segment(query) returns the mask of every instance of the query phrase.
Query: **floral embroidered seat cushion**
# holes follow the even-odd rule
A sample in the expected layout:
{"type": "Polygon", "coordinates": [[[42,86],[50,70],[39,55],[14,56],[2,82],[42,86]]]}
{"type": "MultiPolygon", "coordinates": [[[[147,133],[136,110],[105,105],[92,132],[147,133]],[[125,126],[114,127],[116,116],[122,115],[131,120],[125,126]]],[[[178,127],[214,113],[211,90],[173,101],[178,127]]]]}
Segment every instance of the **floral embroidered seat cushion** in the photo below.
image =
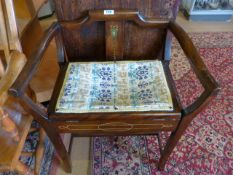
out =
{"type": "Polygon", "coordinates": [[[106,62],[93,62],[87,63],[79,62],[69,63],[59,97],[56,106],[56,112],[61,113],[77,113],[100,112],[109,112],[132,111],[169,111],[173,110],[172,98],[168,86],[161,61],[154,60],[156,61],[128,61],[106,62]]]}

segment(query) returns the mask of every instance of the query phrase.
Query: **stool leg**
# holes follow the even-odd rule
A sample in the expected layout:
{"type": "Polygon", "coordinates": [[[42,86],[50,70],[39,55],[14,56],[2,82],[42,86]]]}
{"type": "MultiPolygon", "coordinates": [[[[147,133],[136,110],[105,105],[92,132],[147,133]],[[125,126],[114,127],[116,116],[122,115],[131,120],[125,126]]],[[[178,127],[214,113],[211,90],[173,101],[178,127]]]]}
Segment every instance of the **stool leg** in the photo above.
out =
{"type": "Polygon", "coordinates": [[[45,122],[47,123],[41,123],[41,125],[44,129],[46,133],[53,145],[58,155],[59,162],[60,162],[64,169],[67,173],[71,173],[71,162],[70,157],[67,150],[66,149],[60,136],[57,130],[52,124],[47,121],[45,122]]]}
{"type": "Polygon", "coordinates": [[[172,132],[167,142],[163,151],[160,159],[158,165],[158,169],[161,171],[163,171],[168,158],[177,144],[182,135],[191,122],[193,118],[194,117],[190,117],[186,116],[187,117],[183,117],[178,126],[176,130],[172,132]]]}

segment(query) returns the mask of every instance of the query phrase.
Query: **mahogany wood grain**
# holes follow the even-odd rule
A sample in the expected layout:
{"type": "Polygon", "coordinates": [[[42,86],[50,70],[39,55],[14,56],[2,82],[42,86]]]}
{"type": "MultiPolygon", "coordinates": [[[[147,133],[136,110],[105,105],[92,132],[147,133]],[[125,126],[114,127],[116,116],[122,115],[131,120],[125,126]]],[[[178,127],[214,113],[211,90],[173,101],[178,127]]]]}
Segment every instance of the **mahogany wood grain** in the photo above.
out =
{"type": "MultiPolygon", "coordinates": [[[[164,60],[163,63],[164,70],[166,78],[168,83],[169,89],[170,90],[173,103],[174,108],[176,112],[180,112],[182,108],[182,107],[178,93],[176,87],[174,80],[172,76],[171,69],[170,71],[169,64],[170,62],[168,60],[164,60]]],[[[166,52],[165,50],[164,52],[166,52]]]]}
{"type": "Polygon", "coordinates": [[[33,76],[36,72],[41,61],[43,55],[50,42],[55,35],[55,32],[56,34],[58,28],[58,24],[56,23],[54,23],[47,31],[43,38],[42,38],[40,43],[36,49],[35,48],[34,53],[30,58],[29,57],[26,65],[20,74],[19,77],[14,84],[12,89],[14,89],[14,87],[18,87],[13,91],[17,94],[14,95],[18,96],[22,95],[26,89],[33,76]]]}
{"type": "Polygon", "coordinates": [[[174,35],[176,37],[185,53],[193,69],[200,81],[202,85],[205,89],[204,91],[198,99],[189,106],[183,109],[182,112],[182,117],[180,122],[176,129],[172,132],[170,137],[169,138],[161,155],[161,157],[158,164],[158,168],[159,170],[163,170],[165,166],[166,162],[173,150],[176,145],[186,129],[197,114],[206,107],[209,102],[210,101],[216,96],[218,91],[219,91],[218,85],[217,83],[211,75],[208,70],[196,49],[192,41],[189,37],[187,33],[177,24],[173,21],[170,21],[169,26],[169,28],[174,35]]]}
{"type": "MultiPolygon", "coordinates": [[[[209,72],[190,39],[185,31],[172,20],[145,19],[139,13],[134,10],[115,10],[114,16],[105,16],[102,10],[92,10],[83,17],[82,12],[77,20],[71,13],[70,16],[63,17],[66,21],[62,20],[52,26],[44,36],[40,45],[28,62],[20,76],[12,87],[10,91],[14,96],[19,97],[21,102],[27,111],[33,114],[35,119],[42,125],[56,148],[63,164],[68,172],[71,170],[68,155],[60,138],[58,133],[64,132],[73,133],[80,136],[113,135],[153,134],[159,131],[167,130],[172,131],[171,135],[163,150],[158,166],[159,170],[163,170],[166,162],[172,151],[183,133],[197,113],[202,110],[215,95],[219,89],[217,84],[209,72]],[[182,108],[179,98],[169,67],[169,59],[162,59],[167,81],[171,92],[174,107],[174,111],[126,112],[104,113],[61,114],[55,111],[56,102],[62,86],[64,79],[65,72],[67,68],[68,62],[61,65],[60,73],[58,77],[48,111],[41,110],[29,97],[24,95],[25,89],[36,71],[46,47],[52,38],[61,32],[64,41],[65,49],[60,55],[62,56],[66,50],[67,52],[68,61],[75,61],[78,55],[72,55],[71,52],[88,52],[91,47],[93,50],[93,54],[97,56],[91,58],[100,61],[112,55],[113,48],[112,41],[108,40],[109,32],[108,26],[112,24],[119,25],[123,20],[124,24],[120,27],[124,27],[124,36],[129,35],[129,28],[142,34],[140,38],[136,36],[130,38],[120,37],[117,41],[127,43],[130,39],[134,43],[142,45],[141,40],[144,40],[144,34],[150,36],[153,41],[153,46],[147,43],[148,49],[138,49],[137,45],[134,48],[124,46],[124,53],[122,54],[124,59],[136,59],[143,55],[143,59],[156,59],[161,51],[167,52],[165,37],[170,30],[178,40],[180,44],[205,90],[198,100],[186,108],[182,108]],[[93,44],[94,40],[98,44],[102,44],[97,52],[93,44]],[[98,25],[102,31],[98,33],[95,30],[98,25]],[[160,35],[149,33],[154,30],[160,33],[160,35]],[[126,53],[133,49],[135,50],[135,57],[128,57],[134,55],[134,52],[126,53]],[[86,37],[91,31],[95,33],[90,35],[91,38],[86,37]],[[90,47],[86,46],[85,42],[90,42],[90,47]],[[110,43],[106,49],[105,41],[110,43]],[[72,21],[67,20],[72,17],[72,21]],[[99,36],[104,36],[100,40],[99,36]],[[79,46],[76,45],[79,40],[79,46]]],[[[85,59],[86,54],[79,54],[81,61],[92,60],[89,58],[85,59]]],[[[107,6],[111,4],[104,1],[102,5],[107,6]]],[[[61,41],[58,41],[59,48],[62,48],[61,41]]],[[[61,57],[60,61],[63,62],[67,59],[61,57]]],[[[60,1],[56,1],[58,6],[60,1]]],[[[115,0],[116,6],[119,5],[115,0]]],[[[127,2],[133,3],[131,0],[127,2]]],[[[165,53],[161,55],[165,56],[165,53]]]]}
{"type": "Polygon", "coordinates": [[[22,30],[22,32],[20,34],[20,41],[22,46],[23,52],[27,57],[28,59],[31,54],[32,54],[33,50],[37,47],[41,37],[43,36],[43,31],[41,27],[38,18],[37,20],[37,16],[34,16],[22,30]]]}
{"type": "Polygon", "coordinates": [[[127,35],[125,35],[124,42],[120,43],[124,49],[124,58],[120,59],[141,59],[144,57],[152,58],[156,57],[156,53],[161,50],[162,41],[164,40],[163,35],[158,34],[165,28],[168,21],[158,18],[148,19],[147,23],[143,23],[141,19],[138,18],[139,14],[136,10],[115,10],[115,15],[104,15],[102,10],[93,10],[89,12],[89,18],[81,16],[79,18],[72,21],[60,21],[64,29],[62,33],[66,47],[67,53],[69,58],[77,58],[70,61],[89,60],[95,58],[95,61],[105,58],[105,48],[101,48],[106,44],[104,44],[105,34],[100,31],[104,31],[104,24],[100,22],[98,23],[92,23],[95,21],[119,21],[120,19],[124,19],[125,23],[123,28],[127,35]],[[93,24],[87,28],[83,28],[83,30],[76,29],[85,22],[93,24]],[[144,25],[148,26],[152,25],[159,28],[153,29],[149,28],[145,29],[138,26],[144,26],[144,25]],[[95,38],[94,43],[89,41],[90,39],[87,40],[87,38],[95,38]],[[92,56],[93,52],[88,52],[88,50],[94,50],[95,56],[92,56]],[[130,22],[134,19],[135,23],[130,22]],[[98,48],[97,53],[95,48],[98,48]],[[71,50],[70,48],[76,48],[71,50]],[[92,15],[93,12],[95,16],[92,15]],[[88,45],[85,43],[88,42],[88,45]],[[80,58],[80,60],[76,59],[80,58]],[[157,23],[154,22],[157,21],[157,23]]]}
{"type": "Polygon", "coordinates": [[[109,120],[104,120],[102,117],[102,120],[84,121],[68,121],[64,122],[64,121],[53,122],[53,123],[61,133],[72,133],[77,134],[80,136],[97,136],[112,135],[110,136],[119,135],[133,135],[142,134],[146,135],[155,133],[159,131],[169,131],[174,130],[177,126],[180,120],[179,119],[171,118],[163,119],[165,118],[157,119],[142,119],[138,118],[132,119],[127,119],[129,118],[119,120],[115,119],[109,120]]]}
{"type": "MultiPolygon", "coordinates": [[[[176,16],[180,2],[180,0],[176,0],[171,2],[166,1],[154,0],[153,1],[149,0],[135,1],[137,0],[100,0],[102,1],[94,0],[73,0],[72,2],[69,0],[55,0],[55,8],[57,16],[59,21],[70,21],[82,18],[82,17],[87,15],[89,10],[95,10],[112,9],[116,10],[123,9],[137,9],[141,15],[145,17],[145,18],[154,19],[168,18],[174,20],[176,16]],[[168,8],[168,4],[172,4],[171,9],[168,8]]],[[[143,56],[150,56],[151,59],[154,55],[155,56],[153,52],[148,53],[143,51],[148,51],[153,45],[154,49],[154,53],[160,50],[160,46],[159,41],[163,41],[165,38],[150,38],[159,35],[160,31],[148,31],[143,33],[138,29],[134,27],[130,24],[126,24],[125,30],[131,35],[126,35],[125,43],[123,47],[125,48],[125,59],[140,58],[140,56],[136,53],[131,53],[131,51],[138,50],[142,50],[141,54],[143,53],[147,53],[147,55],[140,55],[143,56]],[[144,38],[144,40],[140,40],[133,44],[134,38],[144,38]],[[152,44],[157,43],[157,46],[152,44]]],[[[72,42],[69,42],[71,38],[75,33],[73,35],[69,35],[66,29],[63,34],[67,48],[68,55],[73,58],[74,56],[77,60],[80,56],[84,57],[81,59],[93,58],[93,55],[89,54],[85,54],[76,52],[74,52],[69,48],[75,48],[75,46],[81,49],[80,45],[84,45],[83,40],[79,40],[79,37],[72,38],[72,42]]],[[[93,38],[100,38],[96,39],[96,44],[98,40],[100,46],[103,37],[104,37],[102,33],[98,34],[100,26],[94,26],[90,27],[92,32],[88,34],[93,38]]],[[[94,58],[99,59],[104,56],[104,48],[101,48],[99,52],[95,52],[98,53],[94,58]]],[[[170,58],[171,47],[167,47],[166,57],[170,58]]],[[[88,44],[89,51],[97,46],[88,44]]],[[[168,41],[168,43],[171,43],[171,37],[168,41]]],[[[83,32],[82,36],[86,34],[83,32]]]]}
{"type": "Polygon", "coordinates": [[[67,61],[68,61],[68,60],[66,52],[63,41],[63,38],[61,34],[61,28],[59,27],[58,31],[55,37],[57,49],[57,55],[58,61],[56,61],[60,64],[62,64],[67,61]]]}
{"type": "Polygon", "coordinates": [[[218,85],[218,84],[209,72],[198,52],[189,36],[188,35],[176,22],[172,21],[170,21],[169,26],[169,28],[174,35],[176,37],[188,59],[191,66],[201,83],[205,90],[197,100],[192,104],[184,109],[183,110],[184,115],[189,115],[193,113],[197,114],[205,105],[204,101],[207,100],[208,102],[210,96],[212,96],[216,95],[219,90],[218,85]]]}
{"type": "MultiPolygon", "coordinates": [[[[41,26],[37,15],[40,8],[45,0],[18,0],[14,2],[15,12],[17,20],[17,26],[18,28],[20,41],[23,51],[27,58],[29,58],[34,50],[38,45],[41,38],[44,32],[41,26]]],[[[37,100],[40,102],[44,102],[49,100],[51,96],[55,81],[56,77],[56,73],[59,68],[56,62],[56,52],[55,43],[51,42],[49,46],[44,55],[47,63],[42,62],[40,70],[31,82],[30,84],[32,88],[36,93],[37,100]],[[54,64],[52,68],[47,65],[54,64]],[[41,83],[42,78],[44,83],[41,83]],[[42,77],[46,77],[45,79],[42,77]]]]}
{"type": "Polygon", "coordinates": [[[96,0],[71,0],[58,0],[54,0],[56,13],[59,21],[68,20],[72,20],[77,19],[84,15],[87,15],[87,12],[91,10],[98,9],[96,10],[109,9],[136,9],[147,18],[158,18],[165,17],[174,18],[176,15],[178,8],[180,0],[178,0],[174,1],[173,5],[170,10],[166,7],[164,1],[156,0],[150,1],[152,0],[140,0],[142,1],[134,0],[100,0],[102,1],[96,0]],[[173,15],[169,15],[171,9],[173,15]]]}
{"type": "Polygon", "coordinates": [[[112,21],[110,22],[105,22],[105,37],[106,43],[105,41],[106,55],[106,60],[111,61],[121,60],[124,56],[124,48],[122,43],[124,43],[125,34],[124,31],[124,22],[120,22],[112,21]]]}

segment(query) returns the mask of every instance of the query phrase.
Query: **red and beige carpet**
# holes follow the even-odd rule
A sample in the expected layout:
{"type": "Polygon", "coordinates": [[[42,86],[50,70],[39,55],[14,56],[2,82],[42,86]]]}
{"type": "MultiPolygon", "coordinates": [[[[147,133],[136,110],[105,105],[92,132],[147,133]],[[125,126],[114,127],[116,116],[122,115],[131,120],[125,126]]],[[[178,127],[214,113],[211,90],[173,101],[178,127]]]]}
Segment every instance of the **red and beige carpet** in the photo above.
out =
{"type": "MultiPolygon", "coordinates": [[[[166,165],[165,171],[161,172],[157,171],[156,165],[159,158],[158,142],[155,136],[116,137],[97,137],[93,138],[92,149],[92,175],[152,175],[181,174],[224,175],[229,175],[233,174],[233,33],[193,33],[191,36],[209,70],[213,76],[219,83],[221,90],[217,97],[195,118],[184,134],[173,152],[166,165]]],[[[172,61],[170,66],[183,106],[186,106],[192,102],[199,96],[203,89],[192,70],[183,52],[175,40],[172,50],[172,61]]],[[[160,136],[165,140],[169,134],[163,132],[160,136]]]]}

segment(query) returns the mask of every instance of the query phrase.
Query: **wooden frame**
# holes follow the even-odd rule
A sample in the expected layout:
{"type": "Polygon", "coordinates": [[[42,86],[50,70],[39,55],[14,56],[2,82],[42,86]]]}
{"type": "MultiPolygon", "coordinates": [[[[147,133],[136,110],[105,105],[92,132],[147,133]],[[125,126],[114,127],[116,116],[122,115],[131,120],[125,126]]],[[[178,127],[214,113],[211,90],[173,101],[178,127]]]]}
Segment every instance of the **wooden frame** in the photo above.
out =
{"type": "Polygon", "coordinates": [[[26,113],[22,110],[20,110],[20,106],[17,106],[17,112],[14,111],[14,113],[21,113],[14,116],[10,116],[4,109],[2,106],[9,108],[8,110],[14,109],[16,105],[18,105],[16,100],[9,97],[7,92],[16,79],[23,67],[26,63],[26,59],[25,55],[17,51],[12,51],[10,56],[10,60],[4,75],[0,81],[0,121],[1,125],[0,132],[0,140],[1,146],[0,155],[1,153],[0,162],[0,171],[12,171],[16,170],[21,174],[35,174],[39,173],[40,169],[41,161],[43,157],[44,149],[44,142],[46,134],[43,129],[39,128],[32,128],[31,130],[31,125],[33,118],[32,116],[26,113]],[[37,131],[35,130],[39,130],[39,134],[40,140],[38,144],[37,148],[35,152],[36,158],[35,169],[34,171],[30,169],[27,165],[23,164],[19,159],[20,156],[33,156],[34,152],[22,152],[24,144],[26,140],[27,135],[31,132],[37,131]]]}
{"type": "Polygon", "coordinates": [[[15,16],[13,2],[12,0],[2,0],[0,3],[0,21],[1,29],[0,33],[1,39],[0,44],[0,48],[4,50],[5,59],[6,63],[9,63],[10,51],[11,50],[13,50],[22,51],[22,50],[18,35],[18,29],[17,29],[15,16]]]}
{"type": "MultiPolygon", "coordinates": [[[[194,103],[187,107],[182,109],[180,107],[179,99],[174,84],[168,65],[169,65],[169,60],[163,59],[163,63],[169,84],[170,89],[172,89],[173,99],[176,103],[177,109],[170,114],[165,112],[153,113],[144,112],[128,113],[119,113],[115,114],[109,113],[109,121],[118,122],[132,122],[132,119],[137,119],[139,123],[152,119],[158,124],[160,119],[167,120],[170,124],[169,117],[175,117],[175,123],[168,130],[173,131],[165,147],[162,152],[158,167],[161,171],[163,169],[168,158],[181,136],[192,120],[208,103],[218,93],[218,85],[209,72],[196,49],[187,34],[176,22],[168,20],[145,20],[136,10],[116,10],[114,15],[104,15],[103,10],[92,10],[88,15],[81,19],[69,22],[67,21],[61,21],[53,24],[47,31],[38,47],[24,68],[19,77],[11,88],[10,93],[14,96],[19,98],[21,102],[25,107],[44,128],[54,145],[57,151],[62,164],[67,172],[71,172],[71,167],[69,157],[67,152],[58,133],[63,131],[59,128],[60,123],[65,125],[66,121],[73,122],[79,122],[85,125],[89,122],[98,124],[98,117],[91,117],[87,114],[83,114],[84,119],[83,121],[76,115],[65,115],[69,117],[59,121],[59,117],[51,118],[52,111],[51,110],[47,112],[41,109],[27,96],[25,94],[25,90],[33,76],[36,72],[45,50],[52,38],[57,37],[59,60],[58,60],[61,66],[61,72],[64,72],[64,64],[67,60],[65,50],[61,38],[59,38],[61,29],[63,26],[71,29],[75,29],[80,26],[85,24],[85,25],[95,21],[105,21],[109,22],[116,21],[128,20],[132,21],[138,25],[145,27],[161,28],[168,31],[172,32],[179,42],[187,57],[194,71],[205,89],[203,93],[194,103]],[[128,120],[120,120],[122,115],[129,117],[128,120]],[[116,120],[116,115],[118,116],[119,120],[116,120]]],[[[81,136],[108,135],[120,135],[143,134],[152,134],[162,129],[161,127],[155,128],[146,132],[143,130],[139,132],[131,132],[127,131],[121,133],[114,131],[108,133],[104,132],[99,134],[85,131],[86,133],[79,131],[72,132],[81,136]]],[[[57,85],[54,91],[55,94],[59,92],[57,85]]],[[[63,132],[69,132],[67,129],[63,132]]]]}
{"type": "MultiPolygon", "coordinates": [[[[8,93],[7,92],[19,74],[26,62],[26,58],[22,51],[22,47],[24,47],[24,43],[27,44],[27,39],[25,39],[26,31],[32,29],[33,26],[38,29],[37,11],[32,12],[33,19],[23,32],[23,39],[20,38],[18,31],[18,27],[16,23],[15,12],[13,0],[0,0],[0,27],[1,25],[0,36],[1,40],[0,45],[0,49],[3,49],[5,58],[5,60],[1,59],[0,66],[1,71],[0,90],[0,134],[1,150],[0,167],[0,171],[12,171],[17,170],[21,174],[38,174],[40,170],[41,161],[43,157],[44,147],[44,142],[46,135],[42,128],[38,128],[31,129],[31,124],[33,119],[31,115],[23,113],[23,111],[21,115],[11,116],[2,108],[2,105],[12,107],[11,105],[18,105],[17,107],[20,108],[20,107],[17,103],[17,99],[12,99],[12,97],[8,97],[8,93]],[[36,151],[31,153],[26,152],[22,152],[23,147],[27,136],[30,132],[35,132],[33,131],[38,130],[40,139],[36,151]],[[36,157],[35,169],[34,171],[20,161],[19,160],[19,156],[32,156],[34,153],[36,157]],[[21,45],[22,40],[23,40],[23,44],[21,45]]],[[[30,91],[30,97],[35,94],[28,87],[26,92],[30,91]]],[[[42,5],[42,0],[36,8],[42,5]]],[[[27,4],[31,2],[31,0],[27,0],[27,4]]]]}

